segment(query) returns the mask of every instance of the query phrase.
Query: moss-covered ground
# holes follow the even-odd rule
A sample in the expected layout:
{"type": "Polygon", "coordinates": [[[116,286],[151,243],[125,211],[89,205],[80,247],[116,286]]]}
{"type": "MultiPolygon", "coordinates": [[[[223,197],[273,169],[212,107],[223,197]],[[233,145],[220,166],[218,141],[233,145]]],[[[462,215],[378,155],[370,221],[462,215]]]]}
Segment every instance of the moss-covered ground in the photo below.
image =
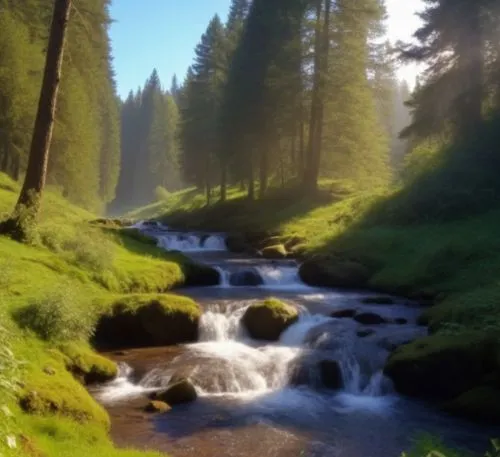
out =
{"type": "MultiPolygon", "coordinates": [[[[197,272],[197,266],[179,254],[168,255],[136,233],[98,224],[88,223],[96,217],[69,204],[54,192],[48,191],[43,201],[37,240],[34,245],[24,245],[0,236],[0,456],[114,457],[155,456],[160,454],[115,449],[108,436],[109,420],[107,413],[87,392],[85,383],[108,379],[116,374],[117,365],[96,354],[88,343],[96,320],[109,309],[110,303],[120,300],[130,306],[140,302],[142,297],[157,297],[177,312],[185,312],[189,319],[197,311],[195,303],[174,295],[158,295],[182,285],[197,272]]],[[[0,213],[7,213],[12,210],[19,190],[17,184],[0,173],[0,213]]]]}

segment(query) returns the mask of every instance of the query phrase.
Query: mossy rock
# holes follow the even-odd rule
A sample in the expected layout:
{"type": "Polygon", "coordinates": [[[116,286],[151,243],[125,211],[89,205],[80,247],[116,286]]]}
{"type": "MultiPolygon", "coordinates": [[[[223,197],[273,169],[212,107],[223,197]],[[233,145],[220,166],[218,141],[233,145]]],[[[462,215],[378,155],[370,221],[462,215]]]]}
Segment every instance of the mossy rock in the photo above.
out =
{"type": "Polygon", "coordinates": [[[160,401],[155,400],[151,400],[146,406],[145,409],[144,407],[145,412],[152,413],[165,413],[171,410],[171,408],[167,403],[160,401]]]}
{"type": "Polygon", "coordinates": [[[109,310],[101,316],[96,327],[95,340],[98,345],[109,348],[146,347],[164,346],[197,341],[198,335],[198,325],[202,312],[200,306],[190,298],[168,294],[161,295],[131,295],[118,298],[109,306],[109,310]]]}
{"type": "Polygon", "coordinates": [[[57,415],[69,418],[81,423],[96,423],[108,429],[110,425],[109,417],[104,409],[95,401],[81,384],[72,378],[70,374],[62,370],[66,375],[47,376],[38,375],[27,382],[20,396],[19,403],[21,407],[26,413],[34,415],[47,416],[57,415]]]}
{"type": "Polygon", "coordinates": [[[154,399],[157,401],[163,402],[169,405],[175,405],[189,403],[195,401],[197,398],[197,393],[195,388],[191,382],[188,379],[185,378],[181,379],[177,379],[163,391],[156,394],[154,399]]]}
{"type": "Polygon", "coordinates": [[[207,265],[206,265],[190,261],[183,265],[183,270],[185,277],[185,282],[184,286],[189,287],[204,287],[215,286],[219,284],[221,279],[220,274],[217,270],[207,265]]]}
{"type": "Polygon", "coordinates": [[[330,259],[314,259],[306,261],[302,264],[299,270],[299,274],[302,281],[309,285],[318,287],[347,288],[362,288],[366,287],[371,276],[371,273],[367,267],[355,261],[334,258],[330,259]]]}
{"type": "Polygon", "coordinates": [[[103,383],[114,379],[118,373],[118,368],[116,363],[97,354],[83,344],[71,343],[60,345],[60,349],[66,358],[66,368],[78,379],[87,385],[98,383],[103,383]]]}
{"type": "Polygon", "coordinates": [[[500,423],[500,389],[485,385],[474,388],[462,394],[445,405],[444,409],[453,414],[465,417],[477,421],[500,423]]]}
{"type": "Polygon", "coordinates": [[[286,258],[288,254],[286,249],[284,245],[282,244],[276,244],[278,245],[269,246],[262,249],[261,252],[263,257],[269,259],[281,259],[286,258]]]}
{"type": "Polygon", "coordinates": [[[251,337],[258,340],[274,341],[278,340],[280,336],[287,328],[298,320],[298,313],[295,308],[279,300],[272,298],[265,299],[265,301],[253,304],[247,309],[242,319],[243,323],[248,331],[251,337]]]}
{"type": "Polygon", "coordinates": [[[483,379],[495,371],[495,343],[481,334],[472,333],[457,336],[435,335],[419,339],[409,344],[400,347],[389,357],[384,372],[392,379],[397,390],[406,395],[445,401],[450,400],[480,384],[483,379]]]}

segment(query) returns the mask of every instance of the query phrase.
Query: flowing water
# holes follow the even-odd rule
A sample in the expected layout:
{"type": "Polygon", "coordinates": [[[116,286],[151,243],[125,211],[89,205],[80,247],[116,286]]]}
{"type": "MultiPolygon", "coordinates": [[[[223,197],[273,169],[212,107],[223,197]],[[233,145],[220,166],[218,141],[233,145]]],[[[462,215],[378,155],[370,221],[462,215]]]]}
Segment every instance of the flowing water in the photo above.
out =
{"type": "Polygon", "coordinates": [[[383,374],[384,363],[391,349],[426,333],[426,329],[416,324],[421,308],[404,300],[386,306],[362,304],[363,293],[309,288],[299,280],[297,263],[290,261],[272,261],[235,257],[225,252],[224,237],[219,234],[170,232],[166,226],[140,225],[140,229],[158,238],[158,244],[165,249],[183,251],[217,268],[222,278],[218,287],[183,291],[199,300],[205,310],[200,322],[199,342],[174,348],[159,348],[133,351],[113,356],[121,362],[120,377],[95,393],[111,412],[114,436],[119,444],[145,447],[170,452],[175,456],[220,457],[378,457],[399,456],[422,432],[437,435],[451,445],[476,450],[485,448],[493,431],[443,415],[428,405],[400,397],[394,392],[390,381],[383,374]],[[299,309],[299,320],[281,335],[277,343],[265,343],[252,340],[240,322],[244,312],[255,300],[269,295],[278,296],[299,309]],[[175,407],[172,411],[153,419],[140,415],[137,411],[144,406],[146,394],[167,386],[173,375],[188,376],[195,386],[200,398],[195,403],[175,407]],[[374,312],[386,319],[387,325],[363,326],[351,319],[330,318],[332,312],[340,309],[374,312]],[[340,365],[343,386],[341,390],[330,390],[322,367],[330,360],[340,365]]]}

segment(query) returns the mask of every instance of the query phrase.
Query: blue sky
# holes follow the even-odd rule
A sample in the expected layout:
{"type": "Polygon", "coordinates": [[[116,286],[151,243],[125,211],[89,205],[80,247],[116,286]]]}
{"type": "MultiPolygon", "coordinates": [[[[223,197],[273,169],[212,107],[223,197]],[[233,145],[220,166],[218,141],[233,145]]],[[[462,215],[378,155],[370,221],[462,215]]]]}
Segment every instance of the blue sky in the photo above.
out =
{"type": "MultiPolygon", "coordinates": [[[[167,89],[174,74],[182,81],[194,55],[194,49],[212,16],[218,13],[225,22],[231,0],[142,0],[114,0],[110,11],[114,22],[111,28],[114,62],[119,96],[125,98],[131,89],[135,90],[144,83],[155,67],[158,71],[162,82],[167,89]]],[[[388,27],[391,40],[407,39],[419,24],[414,17],[414,12],[421,7],[421,0],[387,0],[389,15],[388,27]]],[[[415,67],[401,69],[400,76],[411,80],[415,75],[415,67]]]]}

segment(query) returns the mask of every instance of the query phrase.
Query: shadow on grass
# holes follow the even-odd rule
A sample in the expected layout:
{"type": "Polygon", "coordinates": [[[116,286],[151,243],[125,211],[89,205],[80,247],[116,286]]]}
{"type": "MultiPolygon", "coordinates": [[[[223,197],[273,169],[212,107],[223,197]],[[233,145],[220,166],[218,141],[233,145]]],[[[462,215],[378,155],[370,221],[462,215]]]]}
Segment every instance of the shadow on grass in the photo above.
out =
{"type": "Polygon", "coordinates": [[[334,193],[331,189],[322,190],[313,196],[305,195],[302,190],[295,188],[272,190],[266,197],[256,200],[250,200],[243,196],[231,199],[225,202],[218,202],[212,205],[197,208],[174,210],[166,214],[160,219],[168,225],[181,229],[229,232],[277,232],[283,224],[297,217],[302,216],[319,207],[333,203],[343,198],[340,194],[334,193]]]}

